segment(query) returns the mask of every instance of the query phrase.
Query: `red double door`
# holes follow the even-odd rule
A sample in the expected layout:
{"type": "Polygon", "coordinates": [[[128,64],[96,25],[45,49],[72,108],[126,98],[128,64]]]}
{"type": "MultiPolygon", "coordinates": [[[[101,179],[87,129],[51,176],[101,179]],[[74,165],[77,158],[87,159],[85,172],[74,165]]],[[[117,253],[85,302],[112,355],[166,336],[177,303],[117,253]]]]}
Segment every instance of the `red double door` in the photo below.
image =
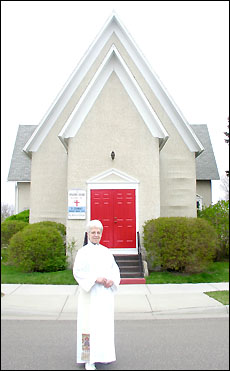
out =
{"type": "Polygon", "coordinates": [[[119,190],[115,189],[105,189],[103,190],[91,190],[91,220],[96,219],[100,220],[103,225],[103,235],[100,243],[110,248],[136,248],[136,215],[135,194],[135,190],[131,189],[123,189],[119,190]]]}

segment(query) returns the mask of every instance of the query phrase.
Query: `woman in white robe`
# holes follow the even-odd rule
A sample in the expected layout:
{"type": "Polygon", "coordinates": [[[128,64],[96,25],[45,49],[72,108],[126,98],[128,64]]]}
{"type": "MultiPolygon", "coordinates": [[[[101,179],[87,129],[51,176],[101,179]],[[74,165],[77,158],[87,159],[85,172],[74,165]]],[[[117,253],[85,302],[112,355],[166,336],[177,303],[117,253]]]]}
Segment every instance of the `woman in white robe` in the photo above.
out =
{"type": "Polygon", "coordinates": [[[85,363],[85,369],[95,369],[95,362],[108,363],[116,360],[114,337],[114,295],[120,282],[120,272],[113,256],[109,249],[99,244],[102,235],[103,227],[100,221],[96,220],[89,222],[88,229],[88,244],[79,249],[74,262],[73,271],[73,275],[79,285],[78,294],[77,333],[77,363],[85,363]]]}

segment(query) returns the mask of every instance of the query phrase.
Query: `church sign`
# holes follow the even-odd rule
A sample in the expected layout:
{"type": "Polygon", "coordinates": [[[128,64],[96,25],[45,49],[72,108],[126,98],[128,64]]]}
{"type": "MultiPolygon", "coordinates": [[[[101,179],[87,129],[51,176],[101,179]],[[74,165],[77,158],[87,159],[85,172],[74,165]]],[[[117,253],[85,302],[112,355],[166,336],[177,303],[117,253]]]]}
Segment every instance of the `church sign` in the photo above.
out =
{"type": "Polygon", "coordinates": [[[68,219],[86,219],[86,191],[81,189],[73,189],[68,191],[68,219]]]}

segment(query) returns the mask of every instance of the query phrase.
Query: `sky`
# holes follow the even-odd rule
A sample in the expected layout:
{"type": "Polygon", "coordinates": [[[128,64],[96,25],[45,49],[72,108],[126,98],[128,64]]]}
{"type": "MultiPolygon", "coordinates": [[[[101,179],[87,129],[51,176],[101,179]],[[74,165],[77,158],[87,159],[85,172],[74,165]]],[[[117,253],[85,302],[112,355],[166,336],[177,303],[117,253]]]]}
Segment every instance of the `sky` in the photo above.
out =
{"type": "MultiPolygon", "coordinates": [[[[41,121],[66,82],[114,10],[138,46],[145,58],[187,120],[191,124],[207,124],[220,177],[225,176],[225,170],[229,170],[229,146],[225,143],[229,112],[229,1],[223,1],[22,1],[1,1],[1,172],[1,201],[10,205],[15,204],[15,183],[6,181],[19,125],[38,125],[41,121]]],[[[213,203],[225,197],[220,181],[212,181],[213,203]]]]}

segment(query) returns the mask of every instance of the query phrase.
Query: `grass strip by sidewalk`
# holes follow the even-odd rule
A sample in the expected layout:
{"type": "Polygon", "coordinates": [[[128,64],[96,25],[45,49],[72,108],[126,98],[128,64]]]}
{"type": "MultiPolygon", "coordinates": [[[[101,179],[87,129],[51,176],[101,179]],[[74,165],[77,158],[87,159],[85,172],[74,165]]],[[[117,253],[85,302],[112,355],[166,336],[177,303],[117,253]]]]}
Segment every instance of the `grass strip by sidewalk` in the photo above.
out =
{"type": "Polygon", "coordinates": [[[206,292],[203,293],[205,294],[220,302],[224,305],[229,305],[229,290],[224,290],[220,291],[206,292]]]}
{"type": "MultiPolygon", "coordinates": [[[[225,262],[216,262],[212,263],[206,271],[201,273],[187,274],[178,273],[170,272],[151,272],[149,276],[145,277],[147,284],[153,284],[176,283],[178,284],[183,283],[197,283],[220,282],[229,282],[229,261],[225,262]]],[[[71,269],[61,271],[40,273],[41,272],[26,273],[22,272],[15,267],[2,263],[1,265],[2,269],[1,274],[1,283],[6,284],[42,284],[65,285],[76,285],[76,282],[73,276],[71,269]]]]}

